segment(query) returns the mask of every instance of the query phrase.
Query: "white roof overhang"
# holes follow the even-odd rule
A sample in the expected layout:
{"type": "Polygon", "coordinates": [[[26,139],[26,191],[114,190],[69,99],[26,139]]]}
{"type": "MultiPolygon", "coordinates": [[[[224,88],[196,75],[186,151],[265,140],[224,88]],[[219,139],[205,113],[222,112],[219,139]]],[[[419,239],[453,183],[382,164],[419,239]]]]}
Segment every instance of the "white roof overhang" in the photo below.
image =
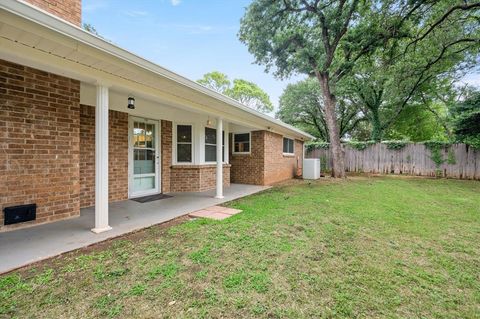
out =
{"type": "Polygon", "coordinates": [[[72,78],[88,83],[100,83],[132,92],[141,92],[143,96],[159,99],[174,106],[205,112],[239,124],[271,131],[304,140],[313,139],[311,135],[278,120],[249,108],[234,100],[140,57],[90,33],[77,26],[60,19],[25,2],[13,0],[5,0],[0,3],[0,58],[14,62],[27,65],[72,78]]]}

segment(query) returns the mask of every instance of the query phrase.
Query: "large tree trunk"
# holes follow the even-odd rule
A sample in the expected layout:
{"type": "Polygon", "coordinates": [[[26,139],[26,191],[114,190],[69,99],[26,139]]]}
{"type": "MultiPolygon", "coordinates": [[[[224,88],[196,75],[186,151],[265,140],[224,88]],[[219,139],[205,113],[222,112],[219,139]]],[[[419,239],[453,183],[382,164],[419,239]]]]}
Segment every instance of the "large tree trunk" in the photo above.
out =
{"type": "Polygon", "coordinates": [[[342,149],[336,115],[335,111],[336,103],[335,96],[331,93],[328,73],[324,73],[316,72],[316,76],[320,83],[324,99],[325,116],[330,142],[330,148],[332,155],[333,162],[332,173],[332,177],[339,178],[345,178],[345,164],[344,153],[342,149]]]}
{"type": "Polygon", "coordinates": [[[378,142],[382,141],[383,135],[383,129],[379,114],[378,109],[373,109],[372,107],[371,112],[371,119],[372,129],[371,136],[371,140],[378,142]]]}

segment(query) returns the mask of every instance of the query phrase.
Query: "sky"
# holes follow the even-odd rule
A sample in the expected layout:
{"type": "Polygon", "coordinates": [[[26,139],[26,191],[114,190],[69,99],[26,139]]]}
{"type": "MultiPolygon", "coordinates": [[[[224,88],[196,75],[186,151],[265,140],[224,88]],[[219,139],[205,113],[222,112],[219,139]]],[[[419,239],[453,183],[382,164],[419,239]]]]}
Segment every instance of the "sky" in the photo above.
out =
{"type": "Polygon", "coordinates": [[[227,74],[230,79],[240,78],[254,82],[268,93],[273,104],[277,107],[279,98],[287,84],[295,82],[304,77],[298,76],[285,81],[279,81],[271,74],[264,73],[264,67],[253,64],[254,59],[244,44],[239,41],[237,36],[241,18],[251,0],[138,0],[134,1],[120,0],[82,0],[82,14],[83,22],[93,25],[100,35],[125,49],[192,80],[199,80],[206,72],[219,71],[227,74]]]}
{"type": "MultiPolygon", "coordinates": [[[[93,25],[102,36],[115,44],[192,80],[199,80],[206,72],[219,71],[228,75],[230,79],[240,78],[254,82],[268,93],[273,104],[277,108],[279,98],[287,84],[302,80],[302,76],[293,77],[285,81],[281,81],[264,72],[264,67],[253,64],[254,59],[244,44],[239,41],[237,36],[241,18],[251,0],[87,0],[82,0],[83,22],[93,25]]],[[[478,68],[477,73],[466,76],[463,81],[480,87],[480,76],[478,68]]]]}

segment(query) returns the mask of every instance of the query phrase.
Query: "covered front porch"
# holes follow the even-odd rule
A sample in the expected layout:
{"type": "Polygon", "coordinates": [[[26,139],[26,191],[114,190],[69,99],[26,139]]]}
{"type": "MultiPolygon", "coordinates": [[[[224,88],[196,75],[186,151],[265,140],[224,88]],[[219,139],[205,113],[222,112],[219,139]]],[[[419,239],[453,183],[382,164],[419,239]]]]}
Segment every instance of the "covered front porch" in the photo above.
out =
{"type": "Polygon", "coordinates": [[[38,261],[93,244],[147,227],[168,221],[187,214],[191,212],[253,194],[269,188],[264,186],[237,184],[232,184],[224,189],[224,199],[214,198],[215,191],[170,193],[173,197],[145,203],[139,203],[132,200],[125,200],[109,204],[109,222],[112,227],[111,231],[95,234],[89,231],[94,223],[95,216],[94,207],[82,208],[80,217],[7,232],[0,233],[0,274],[29,264],[38,261]]]}
{"type": "Polygon", "coordinates": [[[218,199],[223,199],[224,188],[230,186],[230,133],[249,132],[255,128],[239,124],[233,119],[225,119],[207,111],[192,110],[188,104],[179,106],[157,98],[147,96],[141,91],[128,90],[114,85],[106,86],[80,82],[80,207],[90,207],[95,217],[91,230],[96,233],[110,231],[114,226],[109,220],[113,215],[109,210],[108,203],[162,193],[202,192],[218,199]],[[136,103],[131,106],[125,103],[131,99],[136,103]]]}
{"type": "MultiPolygon", "coordinates": [[[[0,42],[0,66],[14,83],[9,90],[2,115],[6,120],[5,144],[9,153],[1,159],[0,172],[6,176],[0,210],[6,207],[21,210],[28,210],[17,206],[28,205],[35,214],[24,220],[17,218],[15,223],[0,223],[0,231],[11,231],[15,229],[79,216],[81,208],[95,206],[93,216],[87,229],[99,233],[112,230],[115,225],[109,203],[160,193],[205,191],[215,189],[208,195],[222,200],[224,188],[230,184],[229,139],[230,134],[264,130],[272,125],[265,115],[256,113],[241,104],[122,49],[74,26],[67,24],[24,3],[11,2],[1,5],[0,42]]],[[[27,216],[23,211],[16,215],[27,216]]],[[[242,144],[251,144],[249,139],[242,144]]],[[[0,214],[1,221],[6,219],[0,214]]]]}
{"type": "Polygon", "coordinates": [[[13,232],[0,235],[0,239],[15,245],[2,245],[0,256],[10,256],[14,261],[32,246],[44,256],[54,255],[64,250],[52,251],[48,243],[61,242],[57,246],[76,248],[186,213],[188,208],[199,209],[238,197],[227,194],[237,188],[229,183],[265,185],[297,176],[303,154],[303,141],[311,136],[278,120],[254,110],[234,100],[140,57],[94,35],[23,2],[10,1],[0,3],[0,80],[7,84],[1,109],[2,153],[0,169],[4,182],[0,190],[0,231],[13,232]],[[172,192],[187,193],[157,203],[138,206],[128,199],[172,192]],[[47,240],[44,253],[37,243],[42,241],[43,232],[58,237],[47,240]],[[144,212],[150,205],[155,212],[161,211],[163,218],[152,217],[144,212]],[[121,224],[132,215],[138,214],[138,224],[121,224]],[[285,153],[285,140],[297,146],[285,153]],[[37,229],[16,230],[52,222],[37,229]],[[98,239],[93,239],[89,229],[98,234],[98,239]],[[67,220],[65,225],[56,221],[67,220]],[[25,243],[25,247],[15,246],[25,243]]]}

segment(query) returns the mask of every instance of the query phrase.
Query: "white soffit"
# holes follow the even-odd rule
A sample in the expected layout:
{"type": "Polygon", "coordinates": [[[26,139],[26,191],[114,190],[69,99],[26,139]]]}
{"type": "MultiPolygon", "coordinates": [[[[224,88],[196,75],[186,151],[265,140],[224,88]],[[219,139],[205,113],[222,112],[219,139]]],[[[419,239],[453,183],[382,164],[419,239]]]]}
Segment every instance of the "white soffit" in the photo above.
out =
{"type": "MultiPolygon", "coordinates": [[[[313,138],[311,135],[271,117],[251,109],[230,98],[206,88],[196,83],[137,56],[52,15],[24,2],[12,0],[3,0],[0,4],[0,39],[13,41],[12,48],[20,44],[54,56],[61,59],[79,64],[95,70],[99,74],[103,73],[111,75],[149,87],[179,100],[184,100],[187,106],[202,108],[207,112],[229,119],[233,118],[241,122],[248,123],[261,129],[265,129],[307,140],[313,138]]],[[[78,78],[84,81],[89,74],[79,74],[78,78]]],[[[91,83],[95,81],[93,75],[91,83]]]]}

